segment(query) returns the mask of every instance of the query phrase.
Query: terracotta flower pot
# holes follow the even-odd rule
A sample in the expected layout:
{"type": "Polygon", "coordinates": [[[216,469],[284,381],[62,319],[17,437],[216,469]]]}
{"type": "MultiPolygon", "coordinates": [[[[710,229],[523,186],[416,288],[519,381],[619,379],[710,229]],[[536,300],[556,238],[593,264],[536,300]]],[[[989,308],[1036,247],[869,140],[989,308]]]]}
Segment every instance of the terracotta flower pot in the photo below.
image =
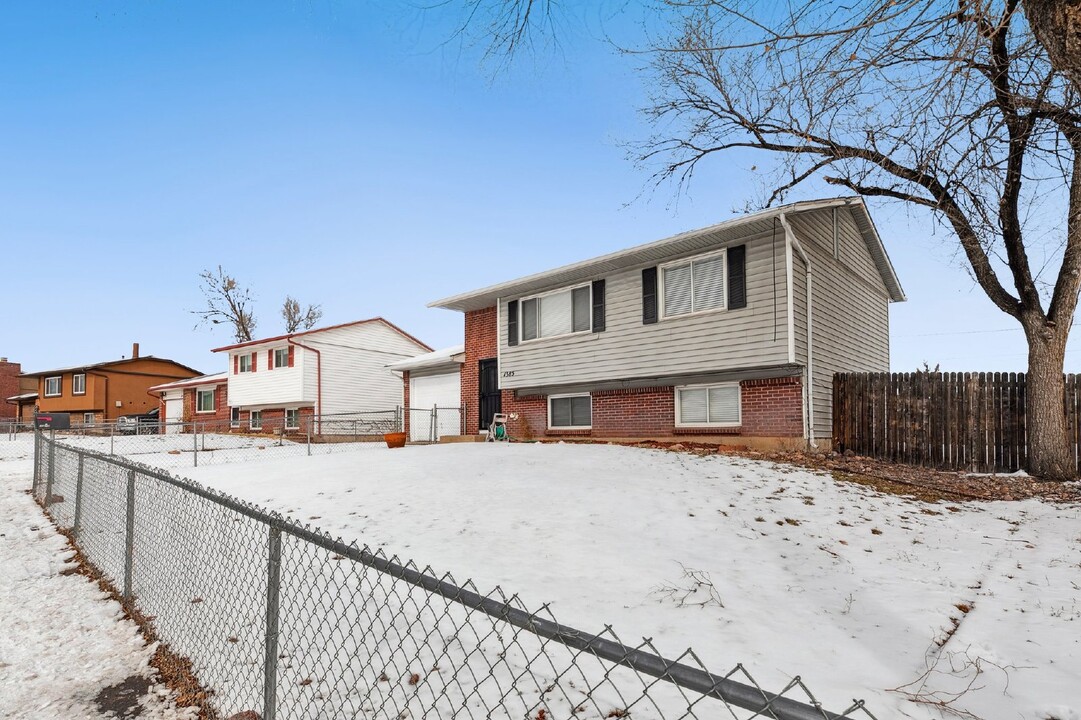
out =
{"type": "Polygon", "coordinates": [[[388,448],[401,448],[405,446],[407,439],[407,434],[404,432],[394,432],[392,433],[384,433],[384,439],[388,448]]]}

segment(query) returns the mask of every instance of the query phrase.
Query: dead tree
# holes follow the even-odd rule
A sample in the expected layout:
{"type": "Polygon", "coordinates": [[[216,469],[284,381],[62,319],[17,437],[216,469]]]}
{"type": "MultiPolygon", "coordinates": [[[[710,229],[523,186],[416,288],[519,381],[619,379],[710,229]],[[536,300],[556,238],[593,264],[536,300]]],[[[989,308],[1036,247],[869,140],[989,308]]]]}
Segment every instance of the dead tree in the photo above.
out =
{"type": "Polygon", "coordinates": [[[283,304],[281,313],[285,323],[286,333],[291,334],[301,329],[306,330],[313,328],[323,316],[322,306],[309,304],[303,311],[300,304],[294,297],[287,296],[283,304]]]}
{"type": "Polygon", "coordinates": [[[235,342],[248,342],[253,340],[253,334],[257,323],[251,308],[252,302],[249,289],[241,287],[233,277],[225,273],[219,264],[216,273],[207,269],[200,274],[200,286],[206,301],[205,309],[190,311],[200,318],[200,324],[226,324],[232,326],[235,342]]]}

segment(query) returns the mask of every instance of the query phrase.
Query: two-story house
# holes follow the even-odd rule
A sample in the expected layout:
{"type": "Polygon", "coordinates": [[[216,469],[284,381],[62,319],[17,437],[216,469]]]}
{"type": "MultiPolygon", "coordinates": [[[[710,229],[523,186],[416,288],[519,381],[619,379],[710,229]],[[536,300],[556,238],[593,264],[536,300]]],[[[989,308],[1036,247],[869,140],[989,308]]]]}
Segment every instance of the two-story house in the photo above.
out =
{"type": "Polygon", "coordinates": [[[393,362],[431,351],[430,347],[381,317],[369,319],[226,346],[213,350],[228,355],[227,399],[234,424],[249,430],[262,430],[266,426],[297,430],[306,416],[317,416],[314,432],[321,433],[321,418],[343,414],[393,410],[403,405],[402,381],[387,366],[393,362]]]}
{"type": "Polygon", "coordinates": [[[512,437],[695,438],[749,445],[792,445],[827,440],[831,432],[831,376],[837,371],[885,371],[889,369],[889,303],[906,299],[864,202],[856,197],[797,203],[739,217],[719,224],[434,302],[429,305],[465,313],[465,352],[460,392],[469,432],[485,430],[495,412],[510,414],[509,431],[512,437]]]}
{"type": "Polygon", "coordinates": [[[38,410],[44,413],[70,413],[72,424],[89,425],[112,421],[123,415],[147,412],[157,406],[157,399],[147,393],[150,388],[163,383],[200,375],[198,371],[172,360],[140,355],[138,343],[134,343],[130,358],[64,368],[25,373],[21,376],[37,380],[38,410]]]}

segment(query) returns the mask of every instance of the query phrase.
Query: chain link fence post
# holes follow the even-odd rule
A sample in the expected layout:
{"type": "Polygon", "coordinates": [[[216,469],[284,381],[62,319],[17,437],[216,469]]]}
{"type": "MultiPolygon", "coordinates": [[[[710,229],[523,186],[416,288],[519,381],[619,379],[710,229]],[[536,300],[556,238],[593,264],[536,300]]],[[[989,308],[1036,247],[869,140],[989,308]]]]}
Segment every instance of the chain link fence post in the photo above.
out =
{"type": "Polygon", "coordinates": [[[264,677],[263,720],[276,720],[276,679],[277,670],[280,578],[281,554],[281,530],[276,524],[270,524],[268,536],[268,559],[266,611],[265,623],[266,621],[264,677]]]}
{"type": "Polygon", "coordinates": [[[197,426],[193,423],[192,427],[193,441],[193,448],[194,452],[193,457],[193,466],[198,468],[198,457],[199,449],[198,434],[198,430],[197,426]]]}
{"type": "Polygon", "coordinates": [[[55,475],[55,449],[56,445],[55,438],[55,429],[50,431],[50,436],[48,458],[48,464],[46,490],[44,500],[44,506],[47,509],[52,500],[55,475]]]}
{"type": "Polygon", "coordinates": [[[73,534],[77,542],[80,536],[82,513],[82,504],[84,473],[85,456],[82,452],[78,452],[78,466],[76,484],[76,493],[73,524],[73,534]]]}
{"type": "Polygon", "coordinates": [[[41,444],[42,434],[40,429],[35,428],[34,433],[34,464],[32,480],[32,491],[35,497],[37,495],[41,474],[40,470],[41,464],[41,444]]]}
{"type": "Polygon", "coordinates": [[[125,558],[123,588],[123,600],[130,602],[132,597],[133,562],[134,540],[135,500],[135,470],[129,470],[127,482],[126,538],[125,543],[125,558]]]}
{"type": "Polygon", "coordinates": [[[109,452],[110,456],[114,455],[114,448],[115,432],[116,428],[115,424],[109,426],[110,446],[109,452]]]}
{"type": "Polygon", "coordinates": [[[311,442],[311,426],[309,421],[306,432],[306,437],[307,455],[310,457],[312,453],[311,442]]]}

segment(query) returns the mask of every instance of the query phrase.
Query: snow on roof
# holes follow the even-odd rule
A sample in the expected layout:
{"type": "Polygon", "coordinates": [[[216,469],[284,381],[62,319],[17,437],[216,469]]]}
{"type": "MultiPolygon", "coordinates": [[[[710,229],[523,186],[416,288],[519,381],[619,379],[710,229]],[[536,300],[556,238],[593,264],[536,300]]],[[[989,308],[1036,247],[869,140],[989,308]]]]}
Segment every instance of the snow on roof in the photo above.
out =
{"type": "Polygon", "coordinates": [[[172,389],[224,383],[228,378],[227,372],[213,374],[200,376],[158,385],[149,388],[147,392],[162,392],[172,389]]]}
{"type": "Polygon", "coordinates": [[[396,362],[387,366],[390,370],[401,371],[435,367],[444,365],[449,366],[462,363],[463,359],[456,359],[455,356],[464,353],[464,345],[460,344],[396,362]]]}

